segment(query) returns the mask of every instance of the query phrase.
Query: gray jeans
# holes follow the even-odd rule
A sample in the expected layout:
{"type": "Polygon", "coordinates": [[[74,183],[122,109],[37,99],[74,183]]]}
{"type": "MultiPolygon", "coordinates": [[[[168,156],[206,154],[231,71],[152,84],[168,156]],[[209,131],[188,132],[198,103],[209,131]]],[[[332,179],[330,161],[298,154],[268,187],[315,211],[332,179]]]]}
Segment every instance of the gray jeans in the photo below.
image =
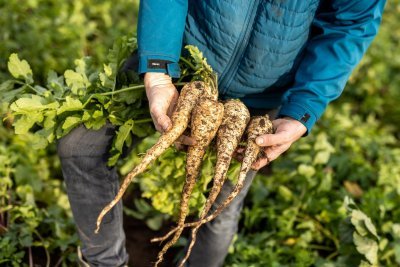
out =
{"type": "MultiPolygon", "coordinates": [[[[78,127],[58,142],[58,152],[61,162],[61,166],[74,219],[82,245],[81,251],[84,258],[91,266],[122,266],[128,262],[128,255],[125,248],[125,235],[123,229],[122,202],[118,203],[104,218],[101,230],[98,234],[94,234],[97,216],[104,206],[114,198],[119,188],[119,178],[116,169],[107,167],[108,153],[113,136],[114,130],[113,126],[109,124],[97,131],[87,129],[83,126],[78,127]]],[[[240,214],[245,196],[255,175],[253,171],[249,173],[244,189],[240,194],[227,209],[226,209],[214,220],[201,227],[198,233],[197,241],[186,266],[195,267],[213,267],[222,266],[232,239],[237,231],[240,214]]],[[[232,190],[232,183],[226,182],[216,202],[218,206],[232,190]]]]}

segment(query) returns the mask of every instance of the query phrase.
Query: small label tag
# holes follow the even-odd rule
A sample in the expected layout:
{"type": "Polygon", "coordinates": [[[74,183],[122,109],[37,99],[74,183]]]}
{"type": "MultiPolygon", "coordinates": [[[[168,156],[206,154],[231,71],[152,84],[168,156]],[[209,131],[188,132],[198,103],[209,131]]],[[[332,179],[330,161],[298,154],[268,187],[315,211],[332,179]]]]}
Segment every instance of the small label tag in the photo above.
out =
{"type": "Polygon", "coordinates": [[[172,61],[164,60],[148,60],[148,64],[147,68],[150,69],[166,69],[167,64],[171,62],[172,61]]]}
{"type": "Polygon", "coordinates": [[[301,119],[299,120],[305,123],[309,120],[310,116],[308,113],[305,113],[301,119]]]}

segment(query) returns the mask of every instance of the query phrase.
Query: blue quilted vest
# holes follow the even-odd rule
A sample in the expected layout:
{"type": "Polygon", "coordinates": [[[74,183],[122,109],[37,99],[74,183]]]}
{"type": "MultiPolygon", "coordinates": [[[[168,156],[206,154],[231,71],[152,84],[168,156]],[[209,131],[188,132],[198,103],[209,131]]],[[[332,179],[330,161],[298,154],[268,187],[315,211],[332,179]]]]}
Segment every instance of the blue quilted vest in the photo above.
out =
{"type": "Polygon", "coordinates": [[[277,107],[280,103],[280,98],[284,90],[292,81],[304,48],[310,34],[310,27],[320,0],[284,1],[254,1],[242,0],[238,1],[190,0],[189,5],[188,16],[186,22],[184,43],[197,45],[205,56],[210,64],[219,75],[219,89],[222,96],[240,98],[266,97],[270,99],[265,103],[264,108],[277,107]],[[250,96],[253,94],[262,94],[255,96],[250,96]]]}

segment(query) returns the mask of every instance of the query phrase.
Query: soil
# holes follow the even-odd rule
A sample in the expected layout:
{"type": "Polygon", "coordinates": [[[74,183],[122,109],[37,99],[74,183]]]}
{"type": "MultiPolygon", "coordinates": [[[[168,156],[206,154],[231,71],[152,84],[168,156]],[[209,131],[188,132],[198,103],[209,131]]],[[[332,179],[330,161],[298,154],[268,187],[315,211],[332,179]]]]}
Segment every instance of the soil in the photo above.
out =
{"type": "MultiPolygon", "coordinates": [[[[129,255],[129,267],[153,267],[157,259],[158,252],[160,251],[165,243],[151,243],[150,240],[155,237],[159,237],[164,235],[177,224],[173,222],[166,222],[159,231],[152,230],[147,226],[143,220],[139,220],[124,214],[124,226],[126,238],[126,248],[129,255]]],[[[163,267],[172,267],[177,265],[176,260],[178,253],[182,252],[183,247],[171,247],[168,251],[164,258],[164,262],[160,265],[163,267]]],[[[132,192],[128,192],[123,198],[125,207],[134,208],[132,199],[140,196],[140,191],[134,191],[132,192]]],[[[187,231],[184,231],[183,236],[187,235],[187,231]]]]}
{"type": "MultiPolygon", "coordinates": [[[[147,227],[143,221],[139,220],[133,218],[128,216],[124,216],[124,226],[126,237],[126,246],[128,254],[130,255],[129,264],[130,267],[152,267],[156,261],[158,252],[161,250],[163,244],[155,243],[151,243],[150,239],[161,236],[167,232],[172,228],[174,224],[172,223],[164,225],[160,231],[154,231],[147,227]]],[[[174,263],[174,259],[179,252],[183,248],[171,248],[166,255],[164,262],[163,267],[167,267],[176,266],[176,263],[174,263]]]]}

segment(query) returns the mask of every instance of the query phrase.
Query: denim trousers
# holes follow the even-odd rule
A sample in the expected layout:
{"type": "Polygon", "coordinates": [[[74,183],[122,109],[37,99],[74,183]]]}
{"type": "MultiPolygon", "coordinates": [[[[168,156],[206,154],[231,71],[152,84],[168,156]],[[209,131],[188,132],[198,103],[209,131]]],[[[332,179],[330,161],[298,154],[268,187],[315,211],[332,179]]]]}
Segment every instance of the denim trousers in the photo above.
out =
{"type": "MultiPolygon", "coordinates": [[[[91,266],[113,267],[126,265],[128,261],[128,255],[125,248],[125,235],[123,229],[123,213],[121,201],[104,217],[100,232],[95,234],[96,219],[100,212],[117,194],[119,187],[119,179],[116,168],[107,166],[108,153],[114,134],[114,128],[110,123],[98,130],[89,130],[82,126],[77,127],[59,141],[57,147],[68,196],[79,237],[82,243],[81,252],[85,261],[91,266]]],[[[250,171],[243,189],[230,205],[215,219],[202,226],[199,231],[196,242],[186,266],[191,267],[217,267],[222,266],[232,240],[238,228],[238,223],[244,199],[249,189],[256,172],[250,171]]],[[[212,211],[226,198],[233,189],[233,185],[228,180],[224,185],[214,205],[212,211]]]]}

